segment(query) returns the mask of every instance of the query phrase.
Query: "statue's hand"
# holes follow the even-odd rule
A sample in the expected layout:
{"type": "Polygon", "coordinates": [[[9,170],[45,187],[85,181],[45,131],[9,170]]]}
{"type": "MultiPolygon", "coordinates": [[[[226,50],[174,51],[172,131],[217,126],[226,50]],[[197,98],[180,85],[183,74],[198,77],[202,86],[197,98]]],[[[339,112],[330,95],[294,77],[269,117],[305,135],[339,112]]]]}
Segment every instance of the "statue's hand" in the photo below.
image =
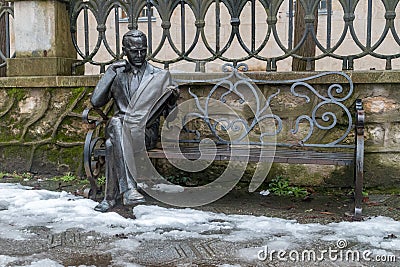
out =
{"type": "Polygon", "coordinates": [[[111,69],[115,72],[116,72],[118,68],[125,67],[126,67],[127,62],[125,61],[127,60],[119,60],[121,61],[117,61],[110,65],[109,68],[111,69]]]}
{"type": "Polygon", "coordinates": [[[172,94],[171,95],[169,98],[169,104],[171,105],[175,105],[176,101],[179,99],[180,91],[179,93],[179,88],[176,86],[169,86],[169,90],[170,89],[172,94]]]}
{"type": "Polygon", "coordinates": [[[171,94],[167,100],[163,115],[167,122],[171,122],[176,119],[178,111],[177,107],[176,109],[177,101],[179,98],[179,88],[176,86],[169,86],[168,88],[171,92],[171,94]]]}

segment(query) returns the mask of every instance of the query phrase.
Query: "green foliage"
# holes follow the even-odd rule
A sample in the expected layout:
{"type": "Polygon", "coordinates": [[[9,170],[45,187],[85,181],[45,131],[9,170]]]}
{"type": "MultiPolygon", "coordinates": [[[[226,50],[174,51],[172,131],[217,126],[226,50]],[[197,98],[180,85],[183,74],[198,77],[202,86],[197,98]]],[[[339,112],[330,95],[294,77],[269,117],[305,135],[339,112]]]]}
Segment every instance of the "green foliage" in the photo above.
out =
{"type": "Polygon", "coordinates": [[[400,195],[400,187],[377,187],[375,188],[368,188],[369,194],[385,194],[396,195],[400,195]]]}
{"type": "Polygon", "coordinates": [[[32,174],[28,173],[22,173],[21,176],[23,179],[30,179],[34,176],[32,174]]]}
{"type": "Polygon", "coordinates": [[[289,193],[292,192],[292,195],[296,197],[297,198],[303,198],[307,196],[308,194],[307,190],[303,188],[299,187],[289,187],[291,188],[291,192],[290,190],[289,193]]]}
{"type": "MultiPolygon", "coordinates": [[[[369,195],[369,194],[364,188],[362,191],[362,196],[364,197],[368,197],[369,195]]],[[[355,190],[353,189],[351,189],[348,194],[349,195],[354,195],[355,194],[355,190]]]]}
{"type": "Polygon", "coordinates": [[[294,186],[290,186],[288,178],[284,178],[280,176],[278,176],[270,182],[268,187],[269,191],[279,196],[293,196],[297,198],[303,198],[307,196],[307,190],[301,187],[294,186]]]}
{"type": "Polygon", "coordinates": [[[7,172],[0,172],[0,179],[6,178],[13,177],[13,174],[11,174],[7,172]]]}
{"type": "Polygon", "coordinates": [[[13,173],[4,172],[0,172],[0,179],[6,178],[21,179],[30,179],[34,176],[31,175],[33,174],[25,173],[20,174],[14,171],[13,173]]]}
{"type": "Polygon", "coordinates": [[[76,87],[78,88],[74,88],[72,89],[73,99],[74,99],[78,98],[86,89],[85,87],[76,87]]]}
{"type": "Polygon", "coordinates": [[[63,182],[67,183],[72,182],[73,182],[77,181],[77,177],[73,175],[69,172],[65,174],[66,175],[54,177],[49,180],[63,182]]]}
{"type": "Polygon", "coordinates": [[[288,192],[289,184],[288,179],[284,179],[280,176],[277,176],[275,179],[271,180],[270,184],[269,182],[269,190],[276,195],[280,196],[289,194],[286,192],[288,192]]]}
{"type": "Polygon", "coordinates": [[[106,179],[106,177],[104,176],[102,176],[97,179],[97,184],[100,186],[105,185],[106,179]]]}
{"type": "Polygon", "coordinates": [[[181,176],[169,175],[171,176],[166,176],[165,179],[170,182],[177,185],[181,185],[185,186],[190,180],[190,178],[186,176],[181,176]]]}
{"type": "Polygon", "coordinates": [[[20,101],[24,99],[25,97],[26,99],[26,94],[25,90],[18,88],[13,88],[9,90],[8,90],[7,94],[11,97],[17,99],[15,100],[20,101]]]}

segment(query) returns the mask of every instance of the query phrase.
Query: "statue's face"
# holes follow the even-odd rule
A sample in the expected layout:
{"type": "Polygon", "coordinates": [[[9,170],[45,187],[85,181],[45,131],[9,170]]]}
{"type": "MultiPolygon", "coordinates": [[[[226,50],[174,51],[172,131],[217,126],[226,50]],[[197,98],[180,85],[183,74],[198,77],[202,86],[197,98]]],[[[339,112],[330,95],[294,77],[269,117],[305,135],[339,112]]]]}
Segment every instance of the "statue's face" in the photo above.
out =
{"type": "Polygon", "coordinates": [[[128,59],[129,62],[133,65],[139,68],[144,64],[146,58],[147,50],[147,46],[146,41],[139,37],[127,37],[124,43],[123,50],[128,59]]]}

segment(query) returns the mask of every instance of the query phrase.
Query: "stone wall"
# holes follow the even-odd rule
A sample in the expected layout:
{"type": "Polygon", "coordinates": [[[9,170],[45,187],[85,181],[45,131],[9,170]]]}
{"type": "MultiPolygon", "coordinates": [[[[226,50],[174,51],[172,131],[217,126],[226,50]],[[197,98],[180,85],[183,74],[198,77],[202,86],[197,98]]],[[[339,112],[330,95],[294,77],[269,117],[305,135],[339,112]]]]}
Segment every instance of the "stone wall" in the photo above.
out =
{"type": "MultiPolygon", "coordinates": [[[[83,169],[82,156],[84,137],[86,130],[81,120],[81,113],[88,104],[88,96],[98,81],[99,76],[85,76],[67,77],[13,77],[0,79],[0,171],[32,172],[44,175],[58,175],[69,171],[80,176],[84,175],[83,169]]],[[[398,186],[400,181],[400,72],[394,71],[371,71],[367,72],[349,72],[355,84],[355,93],[353,98],[359,98],[363,99],[366,112],[365,177],[367,186],[398,186]]],[[[352,182],[352,169],[329,166],[324,167],[311,165],[297,165],[275,164],[270,173],[270,179],[277,175],[283,175],[300,184],[331,186],[350,186],[352,182]]],[[[260,73],[256,78],[281,80],[302,77],[303,73],[260,73]]],[[[185,78],[200,78],[202,74],[184,74],[185,78]]],[[[181,92],[184,97],[187,93],[181,92]]],[[[333,81],[321,81],[325,83],[333,81]]]]}

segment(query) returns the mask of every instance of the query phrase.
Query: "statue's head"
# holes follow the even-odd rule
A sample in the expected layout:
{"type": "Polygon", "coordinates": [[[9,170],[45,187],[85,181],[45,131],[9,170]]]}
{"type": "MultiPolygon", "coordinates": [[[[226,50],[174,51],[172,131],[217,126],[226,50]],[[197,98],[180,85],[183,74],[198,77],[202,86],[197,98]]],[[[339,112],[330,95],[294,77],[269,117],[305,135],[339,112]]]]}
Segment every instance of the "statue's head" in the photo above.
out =
{"type": "Polygon", "coordinates": [[[146,58],[147,50],[147,39],[146,35],[142,32],[138,30],[131,30],[124,34],[122,42],[123,47],[122,48],[124,53],[127,57],[129,62],[133,65],[139,68],[144,64],[146,58]]]}

